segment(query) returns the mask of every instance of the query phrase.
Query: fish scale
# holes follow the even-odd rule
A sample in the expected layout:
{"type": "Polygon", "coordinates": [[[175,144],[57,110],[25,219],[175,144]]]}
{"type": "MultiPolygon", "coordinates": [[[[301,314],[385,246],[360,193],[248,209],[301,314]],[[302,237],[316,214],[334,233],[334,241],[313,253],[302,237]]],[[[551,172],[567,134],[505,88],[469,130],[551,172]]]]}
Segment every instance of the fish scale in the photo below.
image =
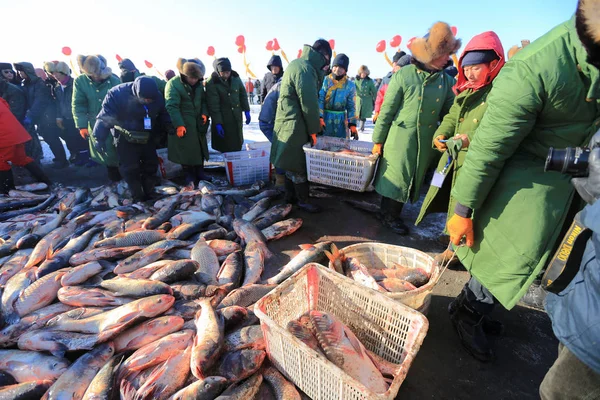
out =
{"type": "Polygon", "coordinates": [[[161,231],[143,230],[121,233],[117,235],[100,241],[95,244],[95,247],[113,246],[116,247],[139,246],[146,246],[165,239],[166,234],[161,231]]]}

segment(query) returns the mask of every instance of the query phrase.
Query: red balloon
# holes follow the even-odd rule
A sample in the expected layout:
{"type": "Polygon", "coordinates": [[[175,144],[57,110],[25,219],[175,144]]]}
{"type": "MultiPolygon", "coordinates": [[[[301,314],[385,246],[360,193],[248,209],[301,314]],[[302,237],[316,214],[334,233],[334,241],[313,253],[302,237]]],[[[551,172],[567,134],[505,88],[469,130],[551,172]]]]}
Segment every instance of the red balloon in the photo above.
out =
{"type": "Polygon", "coordinates": [[[122,57],[118,54],[116,54],[116,58],[119,63],[122,61],[122,57]]]}
{"type": "Polygon", "coordinates": [[[301,48],[298,52],[297,57],[298,58],[300,58],[302,55],[302,50],[301,48]]]}
{"type": "Polygon", "coordinates": [[[241,55],[242,54],[246,52],[246,46],[244,45],[238,47],[238,51],[241,55]]]}
{"type": "Polygon", "coordinates": [[[382,40],[378,42],[376,46],[376,51],[380,53],[384,52],[386,48],[386,41],[384,40],[382,40]]]}
{"type": "Polygon", "coordinates": [[[273,40],[273,50],[276,51],[280,50],[280,46],[277,39],[275,37],[273,40]]]}
{"type": "Polygon", "coordinates": [[[399,47],[402,41],[402,37],[399,35],[395,35],[390,42],[390,46],[393,48],[399,47]]]}
{"type": "Polygon", "coordinates": [[[412,37],[407,43],[407,48],[410,49],[413,41],[417,38],[416,37],[412,37]]]}
{"type": "Polygon", "coordinates": [[[152,68],[153,66],[154,65],[150,62],[146,60],[144,62],[147,68],[152,68]]]}
{"type": "Polygon", "coordinates": [[[243,46],[245,43],[245,37],[243,35],[238,35],[235,41],[235,44],[238,46],[243,46]]]}
{"type": "Polygon", "coordinates": [[[215,52],[215,50],[213,46],[209,46],[207,50],[207,54],[210,56],[214,56],[215,52]]]}
{"type": "Polygon", "coordinates": [[[72,53],[72,51],[70,47],[66,46],[62,48],[62,53],[67,56],[70,56],[72,53]]]}
{"type": "Polygon", "coordinates": [[[328,41],[332,50],[334,50],[335,46],[335,40],[333,39],[331,39],[328,41]]]}
{"type": "Polygon", "coordinates": [[[456,36],[457,34],[457,28],[456,26],[452,26],[451,29],[453,35],[456,36]]]}
{"type": "Polygon", "coordinates": [[[273,41],[268,41],[266,47],[266,48],[268,51],[272,51],[274,50],[273,45],[273,41]]]}

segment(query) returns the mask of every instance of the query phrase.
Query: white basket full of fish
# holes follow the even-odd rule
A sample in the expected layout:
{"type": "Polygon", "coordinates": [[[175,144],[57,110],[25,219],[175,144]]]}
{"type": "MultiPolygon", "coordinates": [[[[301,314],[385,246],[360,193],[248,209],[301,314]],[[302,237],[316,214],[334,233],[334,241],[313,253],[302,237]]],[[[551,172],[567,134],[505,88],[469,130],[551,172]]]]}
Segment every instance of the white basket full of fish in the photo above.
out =
{"type": "Polygon", "coordinates": [[[440,277],[440,266],[432,257],[421,251],[411,248],[380,243],[361,243],[346,247],[340,250],[332,246],[332,252],[328,255],[330,259],[329,267],[339,273],[351,278],[365,286],[383,293],[392,298],[416,310],[426,314],[430,304],[432,291],[440,277]]]}
{"type": "Polygon", "coordinates": [[[359,192],[367,191],[374,177],[379,156],[371,154],[372,143],[331,137],[318,137],[316,146],[312,147],[308,144],[304,145],[308,177],[309,181],[359,192]]]}
{"type": "Polygon", "coordinates": [[[231,185],[236,186],[252,184],[258,181],[270,181],[271,175],[270,152],[263,149],[255,150],[223,153],[227,178],[231,185]]]}
{"type": "Polygon", "coordinates": [[[312,263],[307,265],[256,303],[255,312],[260,320],[268,356],[275,367],[312,399],[350,399],[354,400],[373,399],[394,399],[426,335],[429,320],[420,313],[376,291],[365,287],[318,264],[312,263]]]}
{"type": "Polygon", "coordinates": [[[263,150],[269,153],[270,153],[271,147],[272,146],[271,142],[267,141],[262,141],[260,142],[255,142],[247,143],[246,142],[245,147],[247,151],[258,150],[263,150]]]}

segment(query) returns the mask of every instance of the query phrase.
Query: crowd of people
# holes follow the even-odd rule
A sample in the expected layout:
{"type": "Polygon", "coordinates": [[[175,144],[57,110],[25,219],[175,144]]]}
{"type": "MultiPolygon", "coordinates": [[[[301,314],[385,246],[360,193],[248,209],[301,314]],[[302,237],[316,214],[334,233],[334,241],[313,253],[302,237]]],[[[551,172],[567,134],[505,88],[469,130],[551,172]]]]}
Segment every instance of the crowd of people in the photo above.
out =
{"type": "MultiPolygon", "coordinates": [[[[128,58],[120,61],[121,77],[114,74],[100,55],[76,57],[81,74],[75,79],[65,62],[45,62],[43,79],[30,62],[1,63],[0,114],[5,127],[0,144],[0,191],[6,192],[14,186],[9,163],[25,167],[39,180],[50,182],[39,166],[40,134],[55,156],[53,168],[63,168],[70,162],[79,166],[104,164],[112,181],[126,180],[136,201],[152,198],[157,166],[156,146],[168,146],[168,159],[183,166],[186,184],[208,179],[202,166],[209,157],[207,135],[210,128],[211,148],[221,152],[241,151],[244,125],[251,122],[250,103],[261,103],[259,127],[271,143],[271,162],[276,168],[276,183],[285,189],[285,200],[310,213],[322,211],[310,197],[303,145],[317,145],[318,135],[358,139],[367,119],[375,121],[372,153],[381,156],[373,185],[381,197],[381,224],[402,236],[411,232],[401,216],[405,202],[416,202],[428,183],[429,187],[417,223],[432,212],[446,212],[449,247],[437,260],[462,262],[472,277],[449,307],[449,314],[463,347],[477,360],[492,361],[495,355],[488,336],[503,334],[503,324],[490,316],[497,303],[511,310],[539,276],[582,203],[567,174],[543,171],[548,148],[581,147],[600,142],[600,91],[600,34],[600,23],[585,7],[597,0],[580,0],[576,15],[529,45],[510,49],[508,59],[498,35],[490,31],[476,35],[465,46],[455,66],[451,58],[463,45],[445,22],[436,22],[425,36],[413,40],[409,53],[395,53],[392,71],[378,82],[370,78],[368,66],[361,65],[355,78],[349,78],[350,58],[342,53],[333,58],[330,44],[322,38],[303,48],[301,56],[285,67],[277,54],[268,61],[265,79],[243,82],[227,58],[216,58],[207,80],[205,66],[198,58],[177,60],[177,74],[168,70],[167,81],[143,75],[128,58]],[[68,161],[61,140],[65,142],[71,156],[68,161]],[[428,172],[435,169],[430,183],[428,172]]],[[[539,390],[545,400],[600,389],[599,267],[593,255],[588,269],[580,271],[578,285],[560,296],[550,297],[548,310],[561,345],[559,358],[539,390]]],[[[590,182],[598,182],[600,159],[590,159],[590,182]]],[[[588,213],[588,227],[597,228],[598,206],[588,213]]],[[[590,183],[585,189],[591,204],[600,191],[590,183]]]]}

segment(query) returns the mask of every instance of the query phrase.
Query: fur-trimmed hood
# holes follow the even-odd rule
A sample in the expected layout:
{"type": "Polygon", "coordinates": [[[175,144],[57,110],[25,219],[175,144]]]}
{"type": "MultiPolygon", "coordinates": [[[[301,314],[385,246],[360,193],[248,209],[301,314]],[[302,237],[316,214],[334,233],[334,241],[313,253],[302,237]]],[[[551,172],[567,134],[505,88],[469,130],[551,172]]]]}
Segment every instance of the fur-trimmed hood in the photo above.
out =
{"type": "Polygon", "coordinates": [[[205,66],[202,61],[198,58],[189,59],[179,58],[176,64],[177,69],[181,75],[192,78],[203,79],[205,74],[206,70],[205,66]]]}
{"type": "Polygon", "coordinates": [[[451,28],[447,23],[441,22],[436,22],[431,28],[425,37],[414,39],[411,45],[410,50],[414,58],[426,65],[445,54],[455,54],[461,46],[461,40],[456,38],[453,34],[451,28]]]}
{"type": "Polygon", "coordinates": [[[98,78],[102,80],[108,79],[112,74],[112,70],[107,65],[106,59],[100,55],[92,55],[88,56],[82,55],[77,55],[76,59],[79,67],[82,73],[90,77],[94,77],[98,78]]]}
{"type": "Polygon", "coordinates": [[[576,12],[575,22],[577,33],[588,55],[588,62],[598,68],[600,68],[600,0],[579,0],[576,12]]]}

